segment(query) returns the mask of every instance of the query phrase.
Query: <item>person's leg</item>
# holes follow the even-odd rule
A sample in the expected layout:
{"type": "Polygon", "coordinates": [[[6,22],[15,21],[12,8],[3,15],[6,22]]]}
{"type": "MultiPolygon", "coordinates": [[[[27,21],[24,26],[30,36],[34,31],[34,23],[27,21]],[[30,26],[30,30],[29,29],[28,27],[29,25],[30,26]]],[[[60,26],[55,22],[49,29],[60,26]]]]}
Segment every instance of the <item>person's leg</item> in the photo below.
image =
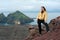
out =
{"type": "Polygon", "coordinates": [[[37,21],[39,30],[39,34],[41,34],[41,21],[38,19],[37,21]]]}
{"type": "Polygon", "coordinates": [[[49,29],[49,28],[48,24],[43,21],[42,23],[46,26],[46,30],[48,33],[49,29]]]}

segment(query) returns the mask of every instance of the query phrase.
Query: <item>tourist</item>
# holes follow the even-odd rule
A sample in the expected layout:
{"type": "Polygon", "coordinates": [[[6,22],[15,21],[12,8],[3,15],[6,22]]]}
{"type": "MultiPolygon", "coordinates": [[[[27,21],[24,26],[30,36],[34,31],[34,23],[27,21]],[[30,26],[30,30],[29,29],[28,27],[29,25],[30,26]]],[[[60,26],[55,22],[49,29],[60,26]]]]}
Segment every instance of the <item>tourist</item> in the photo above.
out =
{"type": "Polygon", "coordinates": [[[41,12],[38,14],[37,19],[38,26],[39,30],[39,34],[41,34],[42,29],[41,28],[41,23],[43,23],[46,27],[46,31],[48,32],[49,31],[49,27],[47,23],[46,22],[47,18],[47,14],[46,10],[44,6],[41,7],[41,12]]]}

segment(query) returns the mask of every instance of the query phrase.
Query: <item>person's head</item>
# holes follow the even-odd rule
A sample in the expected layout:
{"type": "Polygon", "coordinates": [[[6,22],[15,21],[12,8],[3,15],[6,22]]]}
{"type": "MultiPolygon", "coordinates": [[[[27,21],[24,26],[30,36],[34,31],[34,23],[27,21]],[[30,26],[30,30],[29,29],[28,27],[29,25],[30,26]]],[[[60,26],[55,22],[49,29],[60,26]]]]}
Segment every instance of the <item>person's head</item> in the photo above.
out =
{"type": "Polygon", "coordinates": [[[41,8],[41,13],[45,13],[43,12],[47,10],[46,9],[43,5],[41,8]]]}

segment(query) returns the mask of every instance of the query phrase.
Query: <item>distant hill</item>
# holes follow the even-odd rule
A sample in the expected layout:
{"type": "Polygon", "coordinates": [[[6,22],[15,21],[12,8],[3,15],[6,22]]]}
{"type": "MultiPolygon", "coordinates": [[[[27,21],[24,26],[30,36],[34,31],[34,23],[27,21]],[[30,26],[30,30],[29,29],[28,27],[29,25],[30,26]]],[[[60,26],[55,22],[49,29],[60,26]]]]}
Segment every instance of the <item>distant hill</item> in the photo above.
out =
{"type": "Polygon", "coordinates": [[[21,12],[19,11],[15,11],[17,12],[10,13],[7,17],[7,23],[10,24],[24,24],[28,23],[33,22],[33,19],[30,18],[21,12]]]}
{"type": "Polygon", "coordinates": [[[7,19],[3,13],[1,13],[0,16],[0,23],[4,24],[5,23],[7,22],[7,19]]]}

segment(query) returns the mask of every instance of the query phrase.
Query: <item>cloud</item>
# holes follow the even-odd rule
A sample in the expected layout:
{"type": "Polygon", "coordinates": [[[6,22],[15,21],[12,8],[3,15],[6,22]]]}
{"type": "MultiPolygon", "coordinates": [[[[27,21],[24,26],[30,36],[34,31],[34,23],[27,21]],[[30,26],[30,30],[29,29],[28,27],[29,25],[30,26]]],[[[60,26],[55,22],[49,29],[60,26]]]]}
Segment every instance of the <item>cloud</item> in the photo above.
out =
{"type": "Polygon", "coordinates": [[[53,10],[57,9],[58,10],[59,9],[60,11],[60,1],[58,0],[0,0],[0,9],[3,10],[10,10],[11,12],[11,8],[13,10],[19,10],[32,11],[37,11],[41,9],[39,8],[43,5],[44,6],[49,10],[53,10]]]}
{"type": "Polygon", "coordinates": [[[35,7],[31,6],[23,6],[23,9],[33,9],[35,7]]]}

